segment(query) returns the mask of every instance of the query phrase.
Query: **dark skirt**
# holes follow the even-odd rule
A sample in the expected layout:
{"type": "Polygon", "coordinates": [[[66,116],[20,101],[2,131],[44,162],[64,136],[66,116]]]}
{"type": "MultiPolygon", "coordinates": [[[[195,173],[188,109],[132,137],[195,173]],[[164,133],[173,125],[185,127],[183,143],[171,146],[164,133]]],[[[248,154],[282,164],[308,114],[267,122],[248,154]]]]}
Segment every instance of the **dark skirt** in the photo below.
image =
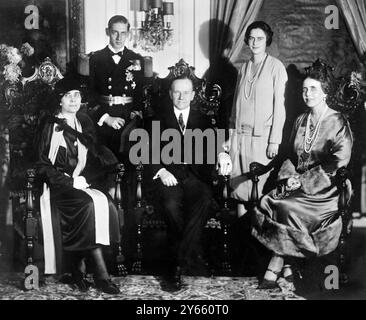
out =
{"type": "MultiPolygon", "coordinates": [[[[57,209],[58,217],[52,217],[59,221],[61,229],[63,251],[80,251],[92,249],[101,246],[96,243],[95,234],[95,217],[93,199],[86,193],[84,191],[72,188],[53,188],[51,191],[51,201],[57,209]]],[[[117,243],[120,239],[120,235],[118,217],[118,212],[111,198],[108,194],[105,194],[108,200],[109,208],[109,225],[110,243],[117,243]]]]}

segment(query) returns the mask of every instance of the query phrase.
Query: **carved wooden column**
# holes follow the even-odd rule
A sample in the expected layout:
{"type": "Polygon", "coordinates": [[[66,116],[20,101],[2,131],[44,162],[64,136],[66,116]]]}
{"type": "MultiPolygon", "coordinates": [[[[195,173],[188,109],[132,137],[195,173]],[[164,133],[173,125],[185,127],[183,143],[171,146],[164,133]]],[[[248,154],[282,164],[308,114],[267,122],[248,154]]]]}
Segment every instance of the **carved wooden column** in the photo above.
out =
{"type": "Polygon", "coordinates": [[[68,36],[69,42],[69,52],[68,61],[77,62],[78,54],[81,53],[85,53],[85,37],[84,14],[84,0],[68,0],[69,18],[69,32],[68,36]]]}
{"type": "Polygon", "coordinates": [[[340,279],[339,279],[341,284],[347,284],[349,280],[348,276],[346,272],[347,252],[347,240],[348,236],[351,232],[352,226],[352,221],[349,212],[348,208],[347,185],[348,172],[346,168],[340,168],[337,172],[338,187],[340,191],[338,207],[338,213],[342,219],[342,230],[339,241],[338,250],[339,254],[338,258],[340,279]]]}
{"type": "Polygon", "coordinates": [[[142,192],[143,170],[143,166],[140,162],[136,169],[137,180],[136,199],[135,216],[137,227],[137,239],[136,252],[137,256],[135,261],[132,267],[132,272],[138,274],[142,274],[143,272],[142,264],[143,252],[142,226],[143,215],[144,209],[142,205],[142,192]]]}
{"type": "Polygon", "coordinates": [[[119,227],[121,239],[118,245],[118,252],[116,258],[116,267],[118,276],[127,276],[127,270],[124,264],[125,260],[125,257],[123,253],[123,249],[122,242],[124,222],[125,221],[123,205],[122,192],[122,185],[123,177],[125,172],[125,168],[123,164],[118,164],[117,167],[116,181],[115,198],[115,203],[118,211],[119,227]]]}
{"type": "Polygon", "coordinates": [[[27,244],[27,265],[30,265],[34,263],[34,239],[36,235],[37,231],[37,220],[34,216],[34,183],[36,174],[34,169],[29,169],[31,170],[27,170],[27,174],[26,179],[27,179],[26,188],[26,208],[25,227],[25,231],[27,244]]]}
{"type": "Polygon", "coordinates": [[[229,225],[229,208],[228,204],[229,194],[229,186],[230,176],[224,176],[223,179],[224,186],[223,189],[223,205],[222,212],[224,219],[222,219],[223,237],[223,254],[222,271],[224,275],[228,276],[232,274],[232,270],[231,265],[229,261],[228,239],[229,225]]]}
{"type": "Polygon", "coordinates": [[[38,268],[34,263],[34,241],[37,234],[37,220],[34,216],[34,184],[36,173],[34,169],[29,169],[26,173],[26,201],[25,224],[26,251],[27,264],[24,271],[25,278],[24,283],[24,289],[26,290],[39,289],[39,272],[38,268]]]}
{"type": "Polygon", "coordinates": [[[258,176],[259,164],[254,162],[250,164],[250,171],[252,183],[253,183],[251,195],[251,201],[250,201],[253,208],[257,206],[258,204],[259,199],[258,186],[259,178],[258,176]]]}

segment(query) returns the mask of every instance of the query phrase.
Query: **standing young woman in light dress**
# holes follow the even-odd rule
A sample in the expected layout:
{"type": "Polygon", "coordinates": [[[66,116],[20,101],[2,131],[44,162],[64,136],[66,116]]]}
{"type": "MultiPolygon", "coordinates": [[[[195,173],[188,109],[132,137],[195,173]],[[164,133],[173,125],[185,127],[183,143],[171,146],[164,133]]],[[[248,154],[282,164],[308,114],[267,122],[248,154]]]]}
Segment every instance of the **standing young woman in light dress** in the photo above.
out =
{"type": "MultiPolygon", "coordinates": [[[[286,116],[285,109],[285,89],[288,77],[285,67],[282,62],[268,54],[266,50],[272,41],[273,33],[269,25],[261,21],[253,22],[247,29],[245,36],[245,42],[250,48],[252,55],[251,59],[243,64],[239,74],[230,124],[230,138],[226,145],[233,163],[233,170],[231,176],[232,197],[239,201],[238,208],[239,217],[246,212],[244,205],[250,198],[252,184],[249,178],[242,175],[249,171],[249,164],[254,161],[266,164],[277,155],[282,138],[282,131],[286,116]]],[[[269,173],[261,178],[259,185],[260,195],[269,173]]]]}

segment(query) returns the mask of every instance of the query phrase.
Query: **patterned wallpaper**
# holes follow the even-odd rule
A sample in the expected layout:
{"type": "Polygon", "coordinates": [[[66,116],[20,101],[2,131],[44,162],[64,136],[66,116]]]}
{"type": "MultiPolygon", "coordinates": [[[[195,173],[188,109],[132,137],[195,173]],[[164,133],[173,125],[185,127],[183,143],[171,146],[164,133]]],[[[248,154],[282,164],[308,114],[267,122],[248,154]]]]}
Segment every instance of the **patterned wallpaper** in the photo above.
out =
{"type": "Polygon", "coordinates": [[[343,74],[349,70],[359,68],[360,62],[343,18],[341,12],[339,16],[340,21],[338,30],[328,30],[324,25],[325,20],[328,15],[324,13],[327,6],[336,4],[335,0],[265,0],[258,19],[266,21],[273,29],[275,34],[273,43],[270,49],[272,53],[284,62],[286,66],[293,64],[301,71],[304,67],[308,65],[319,57],[327,60],[330,64],[334,66],[336,75],[343,74]]]}

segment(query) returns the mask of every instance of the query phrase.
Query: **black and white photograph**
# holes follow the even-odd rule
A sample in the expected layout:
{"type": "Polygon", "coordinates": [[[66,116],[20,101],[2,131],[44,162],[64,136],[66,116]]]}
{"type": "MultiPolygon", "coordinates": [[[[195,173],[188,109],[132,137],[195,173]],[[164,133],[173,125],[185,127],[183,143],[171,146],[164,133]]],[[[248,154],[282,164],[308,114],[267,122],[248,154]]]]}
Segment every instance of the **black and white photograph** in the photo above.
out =
{"type": "Polygon", "coordinates": [[[133,303],[130,311],[136,318],[194,316],[212,316],[224,319],[233,313],[234,303],[252,300],[366,300],[366,0],[0,0],[0,300],[114,300],[133,303]]]}

